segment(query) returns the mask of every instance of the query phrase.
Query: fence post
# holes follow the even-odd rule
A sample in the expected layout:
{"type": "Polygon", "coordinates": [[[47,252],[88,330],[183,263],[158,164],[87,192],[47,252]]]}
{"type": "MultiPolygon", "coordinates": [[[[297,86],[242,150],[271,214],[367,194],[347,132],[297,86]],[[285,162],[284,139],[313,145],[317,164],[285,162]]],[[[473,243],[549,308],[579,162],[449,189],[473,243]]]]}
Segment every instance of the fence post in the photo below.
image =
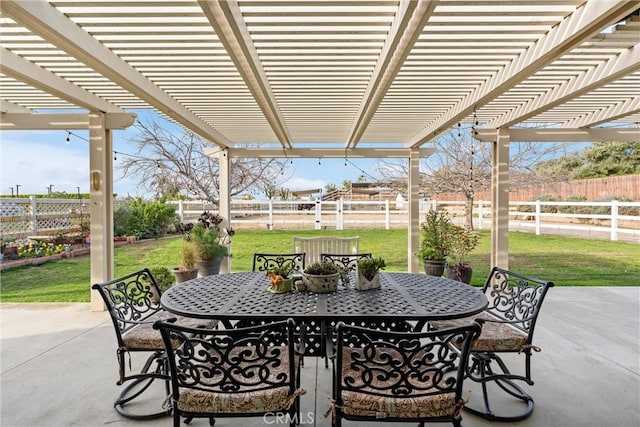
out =
{"type": "Polygon", "coordinates": [[[269,218],[267,226],[268,229],[271,230],[273,229],[273,199],[269,199],[268,202],[268,218],[269,218]]]}
{"type": "Polygon", "coordinates": [[[478,203],[478,229],[482,230],[484,228],[483,225],[483,215],[484,217],[483,210],[483,200],[479,200],[478,203]]]}
{"type": "Polygon", "coordinates": [[[183,200],[179,200],[178,203],[178,214],[181,223],[184,223],[184,209],[183,200]]]}
{"type": "Polygon", "coordinates": [[[344,229],[344,221],[343,217],[344,205],[344,199],[341,197],[338,201],[336,205],[336,230],[340,230],[344,229]]]}
{"type": "Polygon", "coordinates": [[[390,205],[389,200],[385,200],[385,229],[388,230],[390,229],[390,205]]]}
{"type": "Polygon", "coordinates": [[[540,236],[541,232],[541,202],[540,200],[536,200],[535,205],[535,234],[540,236]]]}
{"type": "Polygon", "coordinates": [[[37,208],[36,199],[34,195],[30,195],[29,198],[31,211],[30,220],[30,224],[29,228],[30,232],[33,235],[37,235],[38,233],[37,214],[37,208]]]}
{"type": "Polygon", "coordinates": [[[618,241],[618,218],[619,200],[611,200],[611,221],[610,219],[611,226],[611,241],[618,241]]]}
{"type": "Polygon", "coordinates": [[[321,227],[321,201],[320,199],[316,199],[315,204],[315,229],[320,231],[321,227]]]}

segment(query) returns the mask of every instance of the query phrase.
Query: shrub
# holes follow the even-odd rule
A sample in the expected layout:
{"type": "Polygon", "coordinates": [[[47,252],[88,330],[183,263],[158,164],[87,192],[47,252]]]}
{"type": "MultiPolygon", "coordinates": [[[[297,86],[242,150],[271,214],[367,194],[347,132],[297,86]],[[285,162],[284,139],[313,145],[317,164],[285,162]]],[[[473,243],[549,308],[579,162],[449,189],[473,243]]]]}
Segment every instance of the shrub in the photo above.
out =
{"type": "Polygon", "coordinates": [[[165,234],[168,227],[176,222],[177,217],[174,207],[166,204],[164,199],[151,202],[146,202],[140,198],[136,198],[130,205],[131,211],[131,215],[128,222],[127,235],[133,235],[139,238],[155,238],[160,237],[165,234]]]}
{"type": "Polygon", "coordinates": [[[151,273],[156,280],[156,281],[163,292],[165,291],[175,284],[175,277],[168,268],[164,267],[154,267],[150,269],[151,273]]]}

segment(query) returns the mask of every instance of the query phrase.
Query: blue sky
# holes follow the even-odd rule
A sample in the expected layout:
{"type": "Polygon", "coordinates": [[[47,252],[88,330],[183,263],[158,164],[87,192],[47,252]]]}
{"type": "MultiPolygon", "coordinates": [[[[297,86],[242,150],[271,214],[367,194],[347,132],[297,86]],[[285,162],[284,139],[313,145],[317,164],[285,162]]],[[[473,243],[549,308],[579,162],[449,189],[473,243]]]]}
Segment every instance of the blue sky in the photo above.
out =
{"type": "MultiPolygon", "coordinates": [[[[89,192],[89,164],[88,131],[71,130],[67,143],[67,132],[62,130],[52,131],[0,131],[0,156],[1,160],[0,187],[0,194],[11,194],[11,186],[16,192],[16,185],[20,185],[19,194],[46,194],[51,184],[53,191],[62,191],[75,194],[80,186],[80,192],[85,193],[89,192]]],[[[318,159],[296,159],[288,167],[281,182],[275,183],[278,188],[283,187],[295,190],[323,188],[329,183],[339,185],[345,180],[356,181],[363,172],[375,176],[376,159],[350,159],[346,167],[344,159],[322,159],[318,165],[318,159]]],[[[139,188],[135,177],[122,178],[116,168],[114,183],[114,191],[119,195],[146,196],[143,189],[139,188]]],[[[134,150],[127,141],[135,135],[135,128],[130,128],[125,130],[114,130],[113,135],[114,151],[135,154],[134,150]]],[[[164,122],[169,129],[174,125],[150,111],[136,111],[140,120],[155,119],[164,122]]],[[[119,162],[115,160],[114,168],[119,162]]]]}

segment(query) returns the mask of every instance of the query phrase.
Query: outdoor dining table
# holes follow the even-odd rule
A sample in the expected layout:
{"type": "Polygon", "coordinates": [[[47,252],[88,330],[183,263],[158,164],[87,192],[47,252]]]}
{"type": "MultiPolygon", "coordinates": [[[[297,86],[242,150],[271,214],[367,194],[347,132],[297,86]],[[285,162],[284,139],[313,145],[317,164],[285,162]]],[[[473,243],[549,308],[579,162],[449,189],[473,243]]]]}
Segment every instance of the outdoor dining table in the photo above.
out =
{"type": "Polygon", "coordinates": [[[168,311],[182,316],[229,321],[233,320],[293,318],[297,323],[318,322],[325,323],[343,321],[392,319],[422,322],[471,316],[484,310],[489,303],[481,290],[460,282],[441,277],[397,272],[381,272],[381,288],[364,291],[356,290],[352,284],[348,286],[340,285],[335,292],[323,293],[302,292],[272,293],[268,291],[269,281],[263,272],[239,272],[226,274],[212,275],[187,281],[164,292],[161,298],[161,304],[168,311]]]}

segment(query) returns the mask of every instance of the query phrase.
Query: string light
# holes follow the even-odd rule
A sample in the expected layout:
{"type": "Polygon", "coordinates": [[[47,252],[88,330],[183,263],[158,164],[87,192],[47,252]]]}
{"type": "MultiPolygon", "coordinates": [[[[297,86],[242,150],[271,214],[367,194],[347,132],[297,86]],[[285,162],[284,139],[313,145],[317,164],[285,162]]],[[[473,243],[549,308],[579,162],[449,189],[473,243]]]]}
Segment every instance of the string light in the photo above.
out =
{"type": "Polygon", "coordinates": [[[71,133],[68,131],[66,132],[68,133],[66,139],[66,144],[70,144],[70,137],[71,133]]]}
{"type": "Polygon", "coordinates": [[[319,156],[318,161],[318,165],[321,165],[321,159],[319,156]]]}

